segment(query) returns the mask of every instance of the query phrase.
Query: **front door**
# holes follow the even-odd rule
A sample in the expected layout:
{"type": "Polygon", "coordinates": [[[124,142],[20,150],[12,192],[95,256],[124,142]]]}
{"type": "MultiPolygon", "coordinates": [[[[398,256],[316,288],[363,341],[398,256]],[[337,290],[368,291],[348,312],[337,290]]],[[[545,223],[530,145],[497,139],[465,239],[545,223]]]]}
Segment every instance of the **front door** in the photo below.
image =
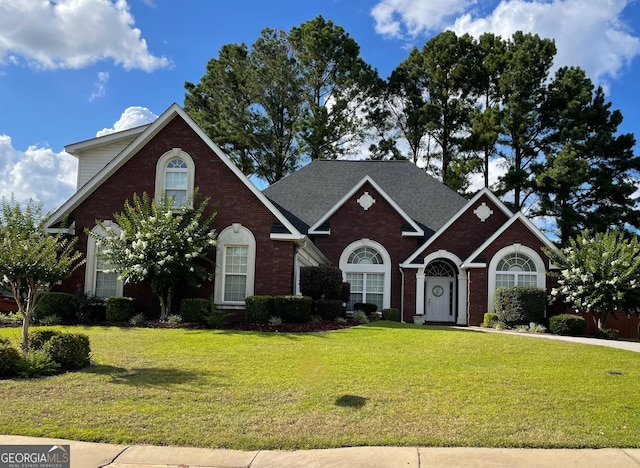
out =
{"type": "Polygon", "coordinates": [[[452,278],[448,277],[426,277],[426,284],[425,298],[426,308],[426,320],[433,322],[455,322],[452,304],[453,295],[452,292],[452,278]]]}

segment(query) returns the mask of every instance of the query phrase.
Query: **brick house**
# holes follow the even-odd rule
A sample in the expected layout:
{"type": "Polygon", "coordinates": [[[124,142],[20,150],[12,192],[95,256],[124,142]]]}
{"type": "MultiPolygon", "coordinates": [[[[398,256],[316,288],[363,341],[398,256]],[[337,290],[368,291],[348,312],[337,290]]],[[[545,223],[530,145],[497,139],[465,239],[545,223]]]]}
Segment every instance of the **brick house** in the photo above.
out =
{"type": "Polygon", "coordinates": [[[245,296],[297,294],[300,266],[328,264],[340,267],[351,288],[350,309],[355,302],[374,302],[381,308],[399,308],[403,321],[424,320],[428,322],[473,325],[481,323],[484,313],[493,309],[493,293],[497,287],[509,285],[532,285],[548,289],[546,272],[551,262],[541,249],[554,246],[522,213],[512,213],[489,190],[482,190],[471,201],[461,197],[408,161],[353,161],[331,160],[315,161],[260,192],[177,104],[173,105],[151,124],[69,145],[64,149],[79,159],[77,192],[54,213],[49,222],[52,227],[66,218],[87,260],[60,289],[70,292],[79,289],[104,297],[122,295],[135,297],[138,307],[151,317],[160,309],[147,284],[124,285],[100,263],[95,242],[84,231],[97,229],[96,220],[110,220],[134,194],[173,194],[178,201],[187,199],[197,186],[200,195],[210,197],[217,212],[213,226],[219,234],[215,258],[215,281],[196,291],[178,291],[173,306],[177,309],[181,297],[213,297],[219,308],[243,314],[245,296]]]}

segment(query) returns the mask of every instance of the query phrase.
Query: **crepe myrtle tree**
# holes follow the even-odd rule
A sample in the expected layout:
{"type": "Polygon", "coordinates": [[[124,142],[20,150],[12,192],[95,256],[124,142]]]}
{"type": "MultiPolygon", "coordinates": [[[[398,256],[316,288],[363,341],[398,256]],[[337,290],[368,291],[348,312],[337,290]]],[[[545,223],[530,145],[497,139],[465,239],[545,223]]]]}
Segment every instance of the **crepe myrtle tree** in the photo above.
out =
{"type": "Polygon", "coordinates": [[[209,228],[216,214],[204,215],[209,198],[202,201],[197,208],[191,208],[198,192],[181,208],[175,208],[173,197],[164,197],[158,200],[152,199],[145,193],[141,197],[134,193],[132,204],[127,200],[121,213],[113,214],[117,227],[109,223],[97,222],[104,230],[104,236],[93,231],[87,231],[88,235],[93,236],[99,249],[99,254],[124,283],[136,283],[148,281],[154,294],[158,297],[160,304],[160,320],[165,321],[170,313],[172,300],[176,287],[180,283],[197,288],[204,282],[212,279],[212,274],[207,268],[210,264],[208,253],[217,243],[215,230],[209,228]]]}
{"type": "Polygon", "coordinates": [[[46,230],[47,215],[42,215],[42,206],[32,200],[28,201],[24,210],[12,195],[11,199],[2,198],[0,217],[0,285],[10,290],[23,317],[21,350],[26,354],[29,344],[29,328],[33,314],[40,300],[56,283],[69,277],[75,269],[84,263],[81,253],[75,250],[76,238],[64,233],[63,228],[53,235],[46,230]]]}
{"type": "Polygon", "coordinates": [[[571,239],[566,247],[558,251],[545,251],[561,269],[557,277],[559,286],[551,291],[553,297],[561,296],[575,310],[591,314],[597,327],[604,328],[609,314],[615,318],[617,312],[621,312],[627,315],[640,314],[640,242],[637,236],[611,230],[591,236],[586,230],[571,239]]]}

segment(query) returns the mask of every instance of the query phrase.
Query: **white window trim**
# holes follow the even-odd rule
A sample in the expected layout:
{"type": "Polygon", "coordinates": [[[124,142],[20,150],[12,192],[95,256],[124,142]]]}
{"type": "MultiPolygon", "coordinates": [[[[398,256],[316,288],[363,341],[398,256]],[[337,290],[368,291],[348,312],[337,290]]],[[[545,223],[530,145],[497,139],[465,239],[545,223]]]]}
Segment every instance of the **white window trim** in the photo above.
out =
{"type": "Polygon", "coordinates": [[[383,308],[389,308],[391,295],[391,258],[388,252],[380,243],[365,238],[351,243],[344,249],[340,257],[339,266],[343,273],[343,278],[346,282],[346,273],[384,273],[383,308]],[[347,263],[350,256],[354,251],[361,247],[369,247],[378,251],[383,258],[383,264],[351,264],[347,263]]]}
{"type": "MultiPolygon", "coordinates": [[[[96,288],[97,268],[97,250],[96,239],[90,235],[87,238],[87,251],[85,269],[85,276],[84,291],[88,294],[95,295],[96,288]]],[[[116,283],[116,296],[123,296],[123,281],[118,279],[116,283]]],[[[111,221],[107,220],[103,222],[103,226],[111,227],[116,233],[120,232],[119,226],[111,221]]],[[[100,235],[106,235],[105,231],[100,225],[96,225],[91,232],[100,235]]]]}
{"type": "Polygon", "coordinates": [[[217,259],[216,266],[214,300],[216,304],[234,306],[244,306],[244,301],[224,301],[225,251],[227,246],[248,246],[247,257],[246,288],[246,297],[254,295],[255,269],[256,247],[255,237],[250,230],[238,223],[235,223],[226,228],[219,234],[218,239],[216,259],[217,259]]]}
{"type": "Polygon", "coordinates": [[[179,148],[174,148],[162,155],[158,160],[156,167],[155,195],[155,199],[158,200],[164,197],[165,191],[166,169],[169,161],[177,158],[183,160],[187,166],[187,201],[189,202],[193,196],[195,175],[195,165],[193,160],[190,155],[179,148]]]}
{"type": "Polygon", "coordinates": [[[496,286],[496,276],[498,263],[506,256],[513,253],[521,253],[531,258],[536,268],[536,287],[546,290],[546,273],[544,261],[536,251],[526,246],[519,244],[513,244],[499,250],[492,258],[488,270],[488,306],[487,310],[492,312],[495,310],[494,303],[494,297],[496,286]]]}

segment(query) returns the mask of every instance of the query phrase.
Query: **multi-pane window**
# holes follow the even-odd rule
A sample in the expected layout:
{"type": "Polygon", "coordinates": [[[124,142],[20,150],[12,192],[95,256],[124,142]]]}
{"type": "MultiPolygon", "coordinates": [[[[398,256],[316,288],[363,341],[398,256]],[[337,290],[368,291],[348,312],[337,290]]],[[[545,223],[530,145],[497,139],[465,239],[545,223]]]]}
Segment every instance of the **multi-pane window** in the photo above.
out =
{"type": "Polygon", "coordinates": [[[353,311],[355,303],[371,303],[377,305],[380,312],[383,308],[385,278],[385,274],[374,271],[381,269],[377,266],[382,266],[384,261],[380,253],[371,247],[364,246],[356,249],[348,256],[347,264],[355,268],[348,268],[356,271],[346,272],[346,280],[350,285],[351,296],[347,306],[347,310],[353,311]],[[372,268],[366,265],[376,266],[372,268]]]}
{"type": "Polygon", "coordinates": [[[537,270],[534,262],[530,257],[521,253],[511,253],[502,258],[499,262],[496,269],[496,288],[515,286],[537,286],[537,270]]]}
{"type": "Polygon", "coordinates": [[[383,264],[384,262],[379,252],[371,248],[367,247],[361,247],[357,249],[350,255],[347,263],[352,264],[383,264]]]}
{"type": "Polygon", "coordinates": [[[233,302],[240,302],[245,300],[247,288],[248,256],[248,246],[225,246],[224,283],[224,290],[223,297],[224,301],[233,302]]]}
{"type": "Polygon", "coordinates": [[[109,265],[105,262],[100,254],[100,248],[98,248],[96,258],[95,285],[94,292],[95,296],[105,299],[117,295],[117,273],[109,271],[109,265]]]}
{"type": "Polygon", "coordinates": [[[174,197],[173,207],[183,206],[187,202],[188,180],[188,167],[186,162],[179,158],[173,158],[167,164],[165,170],[165,182],[164,186],[165,190],[165,195],[167,198],[174,197]]]}

